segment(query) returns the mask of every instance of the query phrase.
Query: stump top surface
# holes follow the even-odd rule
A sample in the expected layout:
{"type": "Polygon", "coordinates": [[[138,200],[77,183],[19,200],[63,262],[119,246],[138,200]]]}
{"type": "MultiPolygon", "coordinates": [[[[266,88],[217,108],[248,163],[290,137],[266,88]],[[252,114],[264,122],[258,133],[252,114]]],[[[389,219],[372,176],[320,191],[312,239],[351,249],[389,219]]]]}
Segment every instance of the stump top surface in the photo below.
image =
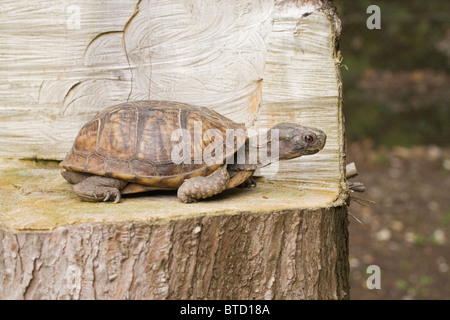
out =
{"type": "Polygon", "coordinates": [[[176,196],[176,191],[156,191],[134,195],[124,196],[119,204],[107,203],[90,203],[80,201],[73,191],[72,186],[65,181],[60,174],[60,170],[56,162],[44,164],[20,161],[0,160],[0,227],[14,231],[40,231],[51,230],[61,226],[79,223],[113,223],[131,221],[146,221],[153,224],[163,224],[173,220],[189,218],[201,215],[236,214],[243,212],[264,212],[289,209],[310,209],[340,205],[340,195],[326,190],[308,190],[299,186],[288,186],[260,181],[256,188],[243,189],[239,188],[227,190],[213,198],[190,204],[181,203],[176,196]]]}

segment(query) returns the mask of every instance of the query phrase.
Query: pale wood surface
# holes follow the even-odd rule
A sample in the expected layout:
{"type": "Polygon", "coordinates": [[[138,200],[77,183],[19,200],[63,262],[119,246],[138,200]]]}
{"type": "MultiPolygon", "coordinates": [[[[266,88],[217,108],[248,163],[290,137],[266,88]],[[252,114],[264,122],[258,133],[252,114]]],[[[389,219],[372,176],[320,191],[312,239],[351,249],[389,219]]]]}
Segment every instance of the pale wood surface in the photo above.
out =
{"type": "Polygon", "coordinates": [[[106,203],[92,203],[80,201],[73,191],[72,186],[61,177],[57,164],[37,165],[33,162],[3,161],[0,165],[0,227],[14,232],[52,230],[61,226],[82,223],[115,223],[127,221],[134,222],[147,222],[151,224],[160,224],[181,219],[188,219],[205,215],[233,215],[243,212],[267,212],[287,209],[337,207],[345,204],[344,197],[337,193],[332,193],[322,190],[310,190],[285,186],[281,183],[269,182],[259,179],[257,188],[240,188],[230,189],[210,199],[190,204],[184,204],[176,197],[176,191],[154,191],[133,196],[124,196],[120,204],[106,203]]]}

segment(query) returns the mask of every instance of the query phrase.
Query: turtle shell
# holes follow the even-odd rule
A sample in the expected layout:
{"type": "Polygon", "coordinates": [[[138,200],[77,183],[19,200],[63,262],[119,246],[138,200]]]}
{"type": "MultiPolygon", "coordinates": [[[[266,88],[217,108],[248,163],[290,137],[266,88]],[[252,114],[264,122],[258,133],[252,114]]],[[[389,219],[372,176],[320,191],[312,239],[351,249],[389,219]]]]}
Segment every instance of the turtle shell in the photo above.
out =
{"type": "Polygon", "coordinates": [[[72,148],[60,165],[67,170],[87,173],[120,179],[143,185],[161,188],[176,188],[180,186],[184,179],[196,176],[206,176],[213,172],[238,150],[245,143],[246,135],[245,126],[229,119],[208,108],[196,106],[170,101],[136,101],[121,104],[108,108],[100,112],[90,121],[84,125],[77,136],[72,148]],[[172,151],[184,141],[178,133],[178,139],[174,139],[173,134],[178,129],[183,129],[190,134],[190,161],[172,161],[172,151]],[[207,151],[214,156],[211,150],[218,150],[217,145],[222,141],[222,156],[218,155],[213,163],[197,156],[207,151]],[[215,138],[207,139],[210,133],[222,134],[223,139],[214,144],[215,138]],[[226,135],[229,129],[233,130],[233,135],[226,135]],[[198,134],[201,127],[201,136],[198,134]],[[208,131],[210,129],[219,131],[208,131]]]}

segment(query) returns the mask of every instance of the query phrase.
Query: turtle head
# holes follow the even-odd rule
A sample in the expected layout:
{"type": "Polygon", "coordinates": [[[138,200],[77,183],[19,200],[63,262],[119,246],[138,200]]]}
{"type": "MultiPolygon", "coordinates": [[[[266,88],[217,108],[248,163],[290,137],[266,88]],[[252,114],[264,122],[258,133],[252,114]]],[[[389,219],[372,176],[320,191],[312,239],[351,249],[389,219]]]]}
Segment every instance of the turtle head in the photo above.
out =
{"type": "MultiPolygon", "coordinates": [[[[323,149],[326,142],[326,134],[317,128],[307,127],[294,123],[280,123],[271,128],[271,132],[275,129],[278,130],[279,153],[279,160],[285,160],[295,158],[304,155],[309,155],[314,154],[323,149]]],[[[271,138],[277,136],[271,133],[271,138]]]]}

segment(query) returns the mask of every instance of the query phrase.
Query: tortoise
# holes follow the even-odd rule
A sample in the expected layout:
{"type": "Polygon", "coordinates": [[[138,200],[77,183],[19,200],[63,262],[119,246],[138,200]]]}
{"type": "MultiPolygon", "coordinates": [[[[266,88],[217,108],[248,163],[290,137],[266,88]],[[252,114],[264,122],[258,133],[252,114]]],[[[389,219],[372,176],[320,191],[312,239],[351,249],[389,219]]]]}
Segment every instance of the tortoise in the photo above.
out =
{"type": "MultiPolygon", "coordinates": [[[[171,101],[161,101],[148,100],[122,103],[100,111],[94,118],[83,126],[76,138],[71,150],[60,164],[62,176],[73,185],[74,192],[84,201],[121,201],[121,195],[156,190],[177,190],[178,198],[185,203],[194,202],[217,194],[226,189],[242,186],[255,186],[252,176],[256,169],[267,165],[274,160],[261,159],[257,157],[256,161],[249,161],[251,149],[244,124],[237,123],[208,108],[171,101]],[[189,140],[184,139],[186,133],[191,136],[200,133],[204,138],[195,140],[190,149],[189,140]],[[207,157],[198,157],[198,154],[209,150],[210,159],[215,157],[215,161],[207,161],[207,157]],[[211,131],[217,134],[208,141],[205,136],[211,135],[211,131]],[[216,139],[218,133],[227,137],[222,140],[216,139]],[[181,155],[182,161],[174,160],[174,155],[181,155]],[[182,134],[177,137],[174,133],[178,131],[182,134]],[[245,155],[239,158],[238,154],[245,155]]],[[[317,128],[305,127],[295,123],[278,123],[269,132],[273,133],[277,128],[279,161],[316,153],[324,147],[326,140],[326,134],[317,128]]],[[[274,141],[271,137],[265,145],[270,146],[274,141]]],[[[256,146],[257,151],[262,146],[256,146]]]]}

